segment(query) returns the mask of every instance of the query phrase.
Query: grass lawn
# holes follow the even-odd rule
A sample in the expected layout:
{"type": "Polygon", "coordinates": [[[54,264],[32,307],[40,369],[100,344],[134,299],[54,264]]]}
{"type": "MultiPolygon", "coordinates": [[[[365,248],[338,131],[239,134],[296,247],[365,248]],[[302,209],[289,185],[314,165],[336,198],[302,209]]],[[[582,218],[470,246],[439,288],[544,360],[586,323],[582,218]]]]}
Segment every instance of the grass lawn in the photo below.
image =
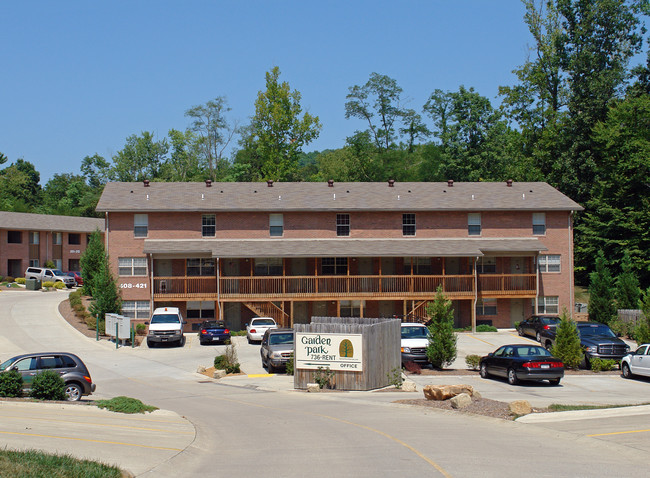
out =
{"type": "Polygon", "coordinates": [[[94,478],[119,478],[123,476],[119,468],[92,461],[76,459],[68,455],[53,455],[33,450],[23,451],[16,451],[0,449],[0,477],[57,478],[71,478],[75,477],[94,478]]]}

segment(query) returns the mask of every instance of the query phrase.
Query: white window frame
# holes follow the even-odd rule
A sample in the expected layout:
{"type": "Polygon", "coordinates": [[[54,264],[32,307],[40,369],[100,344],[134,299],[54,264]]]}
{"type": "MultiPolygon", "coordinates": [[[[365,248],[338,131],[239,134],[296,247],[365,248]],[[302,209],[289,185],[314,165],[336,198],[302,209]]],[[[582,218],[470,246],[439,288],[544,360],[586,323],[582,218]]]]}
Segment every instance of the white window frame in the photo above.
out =
{"type": "Polygon", "coordinates": [[[481,236],[482,232],[481,221],[481,213],[468,213],[468,236],[481,236]]]}
{"type": "Polygon", "coordinates": [[[40,243],[40,236],[38,231],[30,231],[28,235],[29,244],[32,245],[39,245],[40,243]]]}
{"type": "Polygon", "coordinates": [[[539,272],[544,273],[561,273],[561,254],[547,254],[545,255],[539,255],[538,260],[538,266],[539,272]]]}
{"type": "Polygon", "coordinates": [[[476,306],[476,316],[498,316],[498,310],[497,305],[498,303],[496,298],[492,299],[484,298],[486,299],[478,299],[476,306]]]}
{"type": "Polygon", "coordinates": [[[362,307],[365,308],[365,300],[341,300],[339,308],[340,308],[340,317],[360,317],[362,307]]]}
{"type": "Polygon", "coordinates": [[[53,245],[61,245],[62,243],[62,238],[63,234],[60,232],[53,232],[52,235],[52,241],[53,245]]]}
{"type": "Polygon", "coordinates": [[[216,214],[202,214],[202,237],[216,237],[216,214]]]}
{"type": "Polygon", "coordinates": [[[532,213],[532,231],[533,235],[545,236],[546,232],[546,216],[544,212],[538,213],[532,213]]]}
{"type": "Polygon", "coordinates": [[[39,267],[39,259],[29,259],[29,267],[39,267]]]}
{"type": "Polygon", "coordinates": [[[337,236],[341,237],[345,237],[350,236],[350,214],[344,213],[338,213],[336,216],[336,228],[337,236]]]}
{"type": "Polygon", "coordinates": [[[283,219],[283,214],[269,214],[269,233],[271,237],[283,237],[284,224],[283,219]]]}
{"type": "Polygon", "coordinates": [[[150,301],[122,301],[122,309],[121,314],[128,317],[135,319],[149,319],[150,315],[150,301]]]}
{"type": "Polygon", "coordinates": [[[559,296],[540,296],[538,299],[538,314],[552,314],[556,315],[559,314],[559,296]]]}
{"type": "Polygon", "coordinates": [[[118,275],[123,277],[132,276],[147,276],[148,262],[146,257],[118,257],[118,275]]]}
{"type": "Polygon", "coordinates": [[[416,213],[402,213],[402,232],[403,236],[411,237],[412,236],[416,236],[416,213]]]}
{"type": "Polygon", "coordinates": [[[148,214],[134,214],[134,238],[144,238],[148,237],[148,214]]]}

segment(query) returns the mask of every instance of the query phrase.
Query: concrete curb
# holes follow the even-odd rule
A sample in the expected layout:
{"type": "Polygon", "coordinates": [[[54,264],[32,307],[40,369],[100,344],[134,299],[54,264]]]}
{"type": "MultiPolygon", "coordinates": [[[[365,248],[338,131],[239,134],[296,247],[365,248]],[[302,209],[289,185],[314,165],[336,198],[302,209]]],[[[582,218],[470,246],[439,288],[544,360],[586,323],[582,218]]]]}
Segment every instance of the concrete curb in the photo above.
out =
{"type": "Polygon", "coordinates": [[[522,423],[543,423],[576,420],[581,420],[616,417],[639,415],[645,415],[650,414],[650,405],[641,405],[639,406],[634,406],[614,408],[585,410],[579,410],[559,412],[541,413],[531,414],[520,417],[515,421],[522,423]]]}

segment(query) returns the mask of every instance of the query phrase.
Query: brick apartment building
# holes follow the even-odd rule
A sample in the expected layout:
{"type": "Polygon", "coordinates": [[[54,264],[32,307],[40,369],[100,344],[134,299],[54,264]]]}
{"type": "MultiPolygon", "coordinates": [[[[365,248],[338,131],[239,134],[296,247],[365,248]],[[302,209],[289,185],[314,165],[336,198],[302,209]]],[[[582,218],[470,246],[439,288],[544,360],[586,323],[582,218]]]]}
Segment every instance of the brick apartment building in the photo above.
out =
{"type": "Polygon", "coordinates": [[[255,315],[272,316],[283,325],[308,322],[312,316],[402,317],[406,320],[421,320],[426,303],[433,298],[438,285],[453,303],[456,327],[488,323],[504,328],[535,313],[557,314],[573,306],[573,212],[583,208],[545,183],[396,183],[272,183],[166,183],[146,181],[142,183],[107,183],[96,210],[106,213],[106,244],[124,301],[123,314],[146,321],[153,307],[179,306],[189,322],[187,329],[195,329],[203,318],[222,317],[230,328],[239,329],[255,315]]]}
{"type": "Polygon", "coordinates": [[[66,271],[80,271],[80,258],[86,247],[90,233],[98,229],[103,233],[104,229],[104,219],[23,213],[0,211],[0,276],[24,277],[25,270],[30,266],[43,267],[48,260],[55,264],[55,268],[66,271]]]}

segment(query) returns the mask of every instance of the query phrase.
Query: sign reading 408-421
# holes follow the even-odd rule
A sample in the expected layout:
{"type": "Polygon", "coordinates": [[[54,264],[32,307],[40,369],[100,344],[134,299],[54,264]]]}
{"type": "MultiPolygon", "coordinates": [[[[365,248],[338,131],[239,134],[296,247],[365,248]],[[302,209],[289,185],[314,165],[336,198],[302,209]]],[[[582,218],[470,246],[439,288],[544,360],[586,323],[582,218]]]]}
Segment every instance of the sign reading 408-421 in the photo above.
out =
{"type": "Polygon", "coordinates": [[[296,369],[316,369],[320,367],[344,371],[362,371],[362,361],[363,351],[361,334],[352,334],[306,333],[296,332],[295,365],[296,369]]]}

